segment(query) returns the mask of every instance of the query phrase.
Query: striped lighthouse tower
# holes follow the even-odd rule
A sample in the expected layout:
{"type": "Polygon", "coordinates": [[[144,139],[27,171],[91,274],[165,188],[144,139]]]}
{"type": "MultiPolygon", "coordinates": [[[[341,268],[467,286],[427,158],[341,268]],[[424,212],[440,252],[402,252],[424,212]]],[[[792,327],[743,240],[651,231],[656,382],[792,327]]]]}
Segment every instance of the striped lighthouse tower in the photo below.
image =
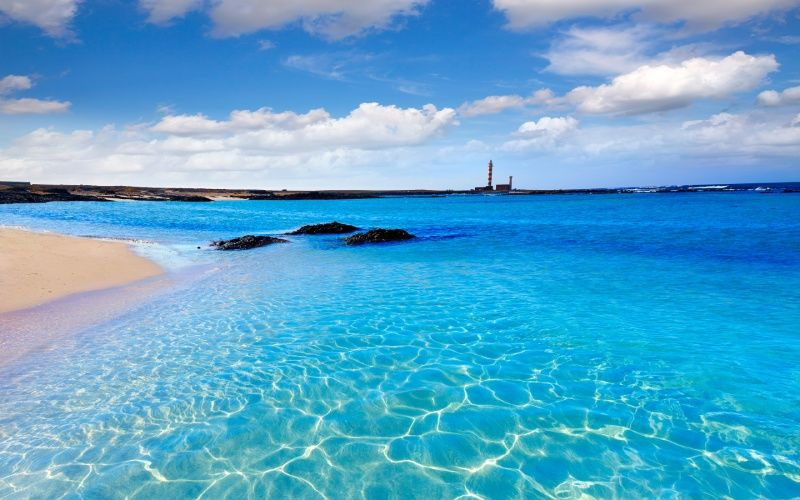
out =
{"type": "Polygon", "coordinates": [[[487,186],[488,190],[492,190],[493,185],[492,183],[493,165],[492,160],[490,160],[488,166],[488,179],[487,186]]]}

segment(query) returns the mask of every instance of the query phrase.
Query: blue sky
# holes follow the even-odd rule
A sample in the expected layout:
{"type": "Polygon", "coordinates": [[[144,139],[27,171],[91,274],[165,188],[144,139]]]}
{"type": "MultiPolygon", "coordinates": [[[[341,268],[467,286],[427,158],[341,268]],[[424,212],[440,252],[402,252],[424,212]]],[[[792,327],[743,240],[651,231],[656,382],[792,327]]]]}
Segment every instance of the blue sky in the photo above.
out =
{"type": "Polygon", "coordinates": [[[0,177],[41,182],[308,189],[313,188],[467,188],[483,183],[485,164],[493,158],[498,176],[514,175],[516,186],[538,188],[800,180],[800,0],[497,0],[456,2],[441,0],[137,0],[0,0],[0,177]]]}

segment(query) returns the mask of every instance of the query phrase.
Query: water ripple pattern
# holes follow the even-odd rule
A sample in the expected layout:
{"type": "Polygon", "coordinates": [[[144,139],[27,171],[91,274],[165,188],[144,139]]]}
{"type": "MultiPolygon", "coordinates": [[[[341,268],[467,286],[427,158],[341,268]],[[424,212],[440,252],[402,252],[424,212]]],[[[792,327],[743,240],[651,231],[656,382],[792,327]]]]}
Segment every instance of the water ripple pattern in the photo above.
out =
{"type": "Polygon", "coordinates": [[[681,195],[466,197],[338,201],[84,204],[0,207],[0,224],[153,241],[181,254],[181,259],[213,264],[220,270],[189,288],[182,288],[0,371],[0,498],[349,498],[800,497],[800,195],[712,194],[681,195]],[[303,224],[336,220],[364,226],[403,227],[421,237],[411,243],[355,248],[343,246],[336,237],[292,237],[292,244],[230,254],[194,248],[210,239],[252,233],[275,234],[303,224]]]}

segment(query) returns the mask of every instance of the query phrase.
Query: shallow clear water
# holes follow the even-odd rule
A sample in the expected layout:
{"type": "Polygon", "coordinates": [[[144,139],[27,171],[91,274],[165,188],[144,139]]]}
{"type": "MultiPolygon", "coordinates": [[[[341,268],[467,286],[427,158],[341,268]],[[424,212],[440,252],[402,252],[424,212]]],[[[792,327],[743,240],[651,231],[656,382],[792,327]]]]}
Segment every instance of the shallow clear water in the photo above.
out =
{"type": "Polygon", "coordinates": [[[753,193],[419,198],[334,201],[179,203],[88,203],[0,206],[0,223],[76,234],[134,238],[155,242],[142,250],[176,268],[196,263],[214,271],[188,288],[178,288],[109,322],[78,333],[59,348],[36,353],[0,371],[0,496],[113,498],[254,497],[400,498],[634,496],[797,497],[800,490],[800,195],[761,195],[753,193]],[[195,249],[212,239],[251,233],[272,233],[331,219],[363,226],[403,227],[421,237],[408,244],[347,248],[334,237],[292,237],[293,243],[235,254],[195,249]]]}

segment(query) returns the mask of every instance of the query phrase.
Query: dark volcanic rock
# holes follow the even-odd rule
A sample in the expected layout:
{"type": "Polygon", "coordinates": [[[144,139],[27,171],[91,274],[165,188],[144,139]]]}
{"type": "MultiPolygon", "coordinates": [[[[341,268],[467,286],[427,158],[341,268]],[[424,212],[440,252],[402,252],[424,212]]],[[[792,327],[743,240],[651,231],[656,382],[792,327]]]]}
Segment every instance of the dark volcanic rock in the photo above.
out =
{"type": "Polygon", "coordinates": [[[334,222],[310,225],[305,225],[294,231],[287,233],[291,235],[308,235],[331,234],[344,234],[353,232],[359,229],[358,227],[334,221],[334,222]]]}
{"type": "Polygon", "coordinates": [[[209,198],[203,196],[197,195],[181,195],[171,194],[167,196],[168,201],[191,202],[212,202],[213,200],[209,198]]]}
{"type": "Polygon", "coordinates": [[[373,229],[363,233],[359,233],[346,238],[345,241],[348,245],[358,245],[372,243],[378,243],[404,241],[415,238],[415,236],[402,229],[385,229],[379,228],[377,229],[373,229]]]}
{"type": "Polygon", "coordinates": [[[211,243],[211,246],[218,250],[228,251],[231,250],[244,250],[256,248],[269,245],[276,243],[288,243],[288,241],[284,239],[268,236],[261,236],[247,235],[244,236],[228,240],[215,241],[211,243]]]}
{"type": "Polygon", "coordinates": [[[12,189],[4,189],[0,190],[0,204],[25,203],[43,203],[55,201],[109,201],[105,199],[93,196],[73,194],[64,189],[55,188],[33,191],[27,188],[14,188],[12,189]]]}

